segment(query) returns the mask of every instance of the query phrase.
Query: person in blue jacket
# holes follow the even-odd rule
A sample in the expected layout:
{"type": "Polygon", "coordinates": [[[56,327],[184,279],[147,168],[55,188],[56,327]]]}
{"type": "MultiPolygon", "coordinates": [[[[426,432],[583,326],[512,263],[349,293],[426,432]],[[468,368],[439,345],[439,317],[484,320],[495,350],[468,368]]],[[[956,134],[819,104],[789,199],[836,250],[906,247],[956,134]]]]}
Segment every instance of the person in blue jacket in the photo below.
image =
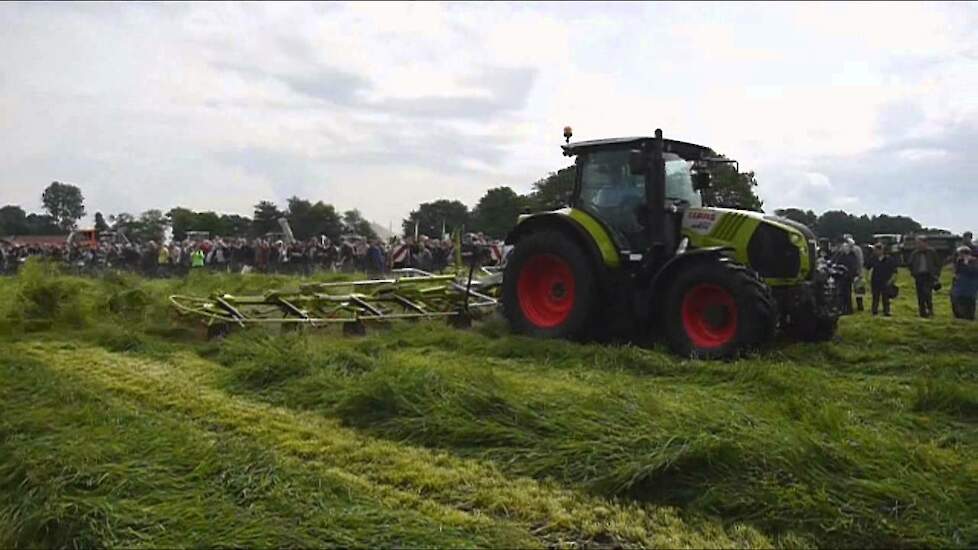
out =
{"type": "Polygon", "coordinates": [[[378,240],[371,240],[366,254],[367,258],[367,270],[370,275],[379,275],[385,272],[386,261],[384,253],[378,240]]]}
{"type": "Polygon", "coordinates": [[[954,317],[960,319],[975,320],[976,312],[976,296],[978,296],[978,263],[970,247],[966,246],[958,247],[954,268],[955,276],[950,295],[954,317]]]}

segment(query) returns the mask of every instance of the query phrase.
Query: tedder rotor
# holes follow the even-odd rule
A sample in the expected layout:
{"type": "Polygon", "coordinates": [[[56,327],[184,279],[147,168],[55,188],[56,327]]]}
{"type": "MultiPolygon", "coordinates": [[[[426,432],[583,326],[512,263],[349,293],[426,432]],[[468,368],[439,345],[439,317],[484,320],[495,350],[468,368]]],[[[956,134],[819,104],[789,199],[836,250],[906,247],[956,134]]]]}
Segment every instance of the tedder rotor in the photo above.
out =
{"type": "Polygon", "coordinates": [[[395,269],[388,278],[343,282],[302,283],[297,290],[274,290],[261,295],[241,296],[217,292],[205,298],[176,294],[170,297],[171,305],[182,314],[197,317],[207,325],[209,335],[222,335],[234,326],[279,325],[284,327],[342,325],[346,334],[364,334],[366,323],[402,319],[429,319],[446,318],[455,325],[468,325],[474,313],[491,310],[498,304],[495,295],[502,274],[473,265],[468,271],[468,276],[453,274],[438,275],[415,269],[395,269]]]}

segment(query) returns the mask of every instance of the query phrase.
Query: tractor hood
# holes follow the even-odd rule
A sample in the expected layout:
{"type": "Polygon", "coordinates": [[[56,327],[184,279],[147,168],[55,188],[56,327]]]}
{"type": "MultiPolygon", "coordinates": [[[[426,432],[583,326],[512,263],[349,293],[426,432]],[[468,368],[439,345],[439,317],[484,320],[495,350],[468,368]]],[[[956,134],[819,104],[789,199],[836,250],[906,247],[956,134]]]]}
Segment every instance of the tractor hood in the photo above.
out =
{"type": "Polygon", "coordinates": [[[813,270],[815,247],[815,236],[807,227],[794,221],[757,212],[722,208],[705,207],[686,209],[683,219],[683,234],[689,238],[692,245],[697,247],[714,246],[724,246],[733,249],[735,258],[756,271],[771,284],[793,284],[809,277],[813,270]]]}
{"type": "Polygon", "coordinates": [[[809,227],[799,222],[783,217],[772,215],[763,216],[765,220],[789,226],[794,228],[801,232],[805,236],[805,240],[812,241],[816,240],[816,235],[809,227]]]}
{"type": "MultiPolygon", "coordinates": [[[[711,212],[715,213],[717,218],[726,215],[740,216],[755,220],[759,222],[773,225],[792,233],[801,233],[805,241],[815,241],[816,237],[812,230],[803,224],[787,218],[752,211],[714,207],[702,207],[702,208],[689,209],[701,212],[711,212]]],[[[700,217],[709,218],[708,216],[704,216],[700,213],[700,217]]]]}

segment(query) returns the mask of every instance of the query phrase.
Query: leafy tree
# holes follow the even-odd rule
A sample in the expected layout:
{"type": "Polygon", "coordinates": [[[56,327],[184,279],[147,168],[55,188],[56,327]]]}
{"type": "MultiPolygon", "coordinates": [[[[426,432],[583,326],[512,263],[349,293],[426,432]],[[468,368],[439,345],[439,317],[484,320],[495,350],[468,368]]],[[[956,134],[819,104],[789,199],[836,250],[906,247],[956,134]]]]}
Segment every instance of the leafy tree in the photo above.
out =
{"type": "Polygon", "coordinates": [[[45,208],[61,230],[67,232],[74,228],[77,222],[85,213],[83,196],[80,189],[75,186],[54,181],[44,191],[42,195],[42,201],[45,208]]]}
{"type": "Polygon", "coordinates": [[[814,212],[810,210],[804,211],[797,208],[775,209],[775,215],[789,219],[803,224],[813,231],[816,229],[818,217],[814,212]]]}
{"type": "Polygon", "coordinates": [[[473,228],[495,238],[502,238],[516,225],[517,217],[527,201],[509,187],[499,187],[488,190],[472,211],[472,218],[473,228]]]}
{"type": "Polygon", "coordinates": [[[133,215],[123,212],[124,213],[110,214],[109,219],[112,229],[126,235],[127,237],[132,238],[132,233],[136,226],[137,220],[133,215]]]}
{"type": "Polygon", "coordinates": [[[343,230],[343,226],[341,218],[333,206],[319,201],[313,204],[309,201],[293,196],[288,201],[288,209],[286,215],[294,236],[298,240],[304,240],[314,236],[325,234],[331,239],[335,240],[339,238],[343,230]]]}
{"type": "Polygon", "coordinates": [[[100,232],[109,229],[109,227],[104,218],[101,212],[96,212],[95,216],[94,227],[96,231],[100,232]]]}
{"type": "Polygon", "coordinates": [[[377,234],[371,226],[370,222],[363,218],[359,210],[355,209],[343,212],[343,232],[348,233],[357,234],[365,237],[369,239],[377,239],[377,234]]]}
{"type": "Polygon", "coordinates": [[[873,234],[873,220],[867,215],[864,214],[858,217],[853,216],[855,221],[852,233],[853,238],[856,243],[863,243],[870,242],[873,234]]]}
{"type": "Polygon", "coordinates": [[[572,193],[576,177],[576,165],[570,165],[533,183],[533,189],[527,198],[525,206],[534,211],[554,210],[568,204],[572,193]]]}
{"type": "Polygon", "coordinates": [[[441,238],[443,229],[450,233],[457,229],[461,229],[469,224],[469,214],[468,207],[459,201],[443,199],[419,205],[418,209],[411,212],[408,218],[402,221],[402,229],[405,236],[413,236],[417,222],[418,233],[433,238],[441,238]]]}
{"type": "Polygon", "coordinates": [[[112,223],[112,229],[123,233],[131,240],[138,242],[146,242],[152,240],[160,243],[164,238],[166,229],[170,222],[160,210],[153,209],[144,212],[137,218],[128,213],[122,213],[115,215],[110,215],[109,219],[112,223]]]}
{"type": "Polygon", "coordinates": [[[260,236],[270,232],[276,232],[281,230],[277,220],[285,215],[285,212],[281,211],[275,204],[269,201],[262,201],[255,205],[253,217],[252,232],[255,236],[260,236]]]}
{"type": "Polygon", "coordinates": [[[26,234],[33,235],[47,235],[58,234],[62,232],[55,219],[49,215],[32,213],[27,216],[26,221],[27,230],[26,234]]]}
{"type": "Polygon", "coordinates": [[[195,212],[189,209],[182,207],[176,207],[169,210],[166,214],[172,230],[172,236],[174,240],[181,241],[185,239],[187,231],[198,230],[194,226],[197,216],[195,212]]]}
{"type": "Polygon", "coordinates": [[[221,237],[226,236],[221,220],[220,215],[212,211],[196,212],[191,227],[187,230],[198,231],[205,231],[209,233],[211,237],[221,237]]]}
{"type": "Polygon", "coordinates": [[[29,228],[25,211],[20,206],[12,205],[8,205],[0,208],[0,235],[22,235],[29,234],[29,228]]]}
{"type": "Polygon", "coordinates": [[[235,214],[222,214],[220,218],[221,231],[220,235],[234,237],[247,237],[251,231],[253,221],[248,217],[235,214]]]}
{"type": "Polygon", "coordinates": [[[758,185],[753,172],[738,173],[736,167],[729,165],[719,165],[712,170],[712,179],[710,188],[702,191],[703,203],[709,206],[757,211],[762,211],[763,203],[755,193],[753,188],[758,185]]]}
{"type": "Polygon", "coordinates": [[[818,218],[816,228],[816,233],[821,237],[837,240],[844,234],[855,234],[858,222],[856,217],[841,210],[833,210],[822,213],[818,218]]]}
{"type": "Polygon", "coordinates": [[[169,222],[161,211],[157,209],[152,209],[142,213],[138,220],[138,230],[137,239],[144,241],[153,240],[159,243],[163,241],[169,222]]]}
{"type": "Polygon", "coordinates": [[[919,232],[923,230],[921,224],[911,218],[899,215],[895,216],[891,216],[884,214],[872,217],[871,224],[871,233],[886,233],[903,234],[919,232]]]}

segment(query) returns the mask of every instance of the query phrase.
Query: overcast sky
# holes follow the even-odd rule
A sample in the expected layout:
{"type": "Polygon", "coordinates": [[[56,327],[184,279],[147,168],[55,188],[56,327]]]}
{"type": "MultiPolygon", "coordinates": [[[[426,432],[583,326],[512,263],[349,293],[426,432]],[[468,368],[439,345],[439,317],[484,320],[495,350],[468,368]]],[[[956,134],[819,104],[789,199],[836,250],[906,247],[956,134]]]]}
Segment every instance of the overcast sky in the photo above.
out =
{"type": "Polygon", "coordinates": [[[781,207],[911,215],[925,224],[961,231],[978,227],[978,5],[961,3],[787,4],[624,3],[302,4],[0,3],[0,204],[14,203],[38,211],[42,189],[54,179],[81,186],[90,215],[178,206],[248,214],[260,199],[282,203],[292,195],[360,210],[371,220],[396,227],[418,202],[457,197],[472,206],[488,188],[505,185],[524,193],[536,179],[567,164],[559,149],[563,125],[573,125],[576,139],[648,134],[660,126],[668,137],[706,144],[755,170],[766,211],[781,207]]]}

